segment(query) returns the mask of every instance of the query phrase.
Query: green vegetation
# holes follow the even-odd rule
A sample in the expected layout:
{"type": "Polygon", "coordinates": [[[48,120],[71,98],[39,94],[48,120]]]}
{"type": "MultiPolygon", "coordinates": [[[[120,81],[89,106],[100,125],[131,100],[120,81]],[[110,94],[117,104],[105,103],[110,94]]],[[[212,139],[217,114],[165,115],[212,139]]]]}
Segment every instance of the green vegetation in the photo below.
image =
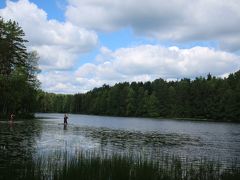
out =
{"type": "Polygon", "coordinates": [[[0,175],[1,178],[7,177],[7,179],[30,179],[73,179],[104,180],[108,179],[115,180],[185,180],[231,180],[240,178],[240,170],[235,163],[230,169],[223,169],[218,163],[210,162],[204,159],[200,160],[198,164],[191,164],[187,159],[183,160],[179,157],[163,155],[160,161],[154,162],[153,160],[149,160],[143,157],[138,157],[131,155],[118,155],[116,154],[111,156],[98,154],[93,152],[90,153],[82,152],[76,157],[72,157],[66,152],[54,152],[54,155],[50,155],[47,157],[42,156],[31,162],[23,162],[23,166],[17,171],[12,167],[7,167],[10,168],[0,175]]]}
{"type": "Polygon", "coordinates": [[[39,90],[37,96],[38,108],[38,112],[52,112],[50,113],[56,112],[60,113],[69,112],[73,112],[72,101],[73,103],[73,95],[66,95],[50,93],[45,92],[41,90],[39,90]]]}
{"type": "Polygon", "coordinates": [[[152,117],[188,118],[203,119],[209,119],[221,121],[240,121],[240,71],[229,75],[228,78],[223,79],[214,77],[209,74],[207,78],[203,77],[196,78],[195,80],[185,79],[178,81],[172,81],[168,82],[162,79],[157,79],[152,82],[146,82],[118,83],[112,87],[105,85],[99,88],[96,88],[84,94],[66,95],[59,95],[41,92],[38,95],[39,112],[66,112],[86,114],[121,116],[152,117]]]}
{"type": "Polygon", "coordinates": [[[15,22],[10,20],[6,22],[0,17],[0,95],[0,118],[9,116],[12,112],[24,117],[29,116],[35,111],[36,107],[36,100],[37,90],[39,83],[36,77],[36,75],[39,71],[37,64],[38,57],[36,52],[27,52],[25,44],[28,41],[24,39],[24,33],[20,26],[15,22]]]}

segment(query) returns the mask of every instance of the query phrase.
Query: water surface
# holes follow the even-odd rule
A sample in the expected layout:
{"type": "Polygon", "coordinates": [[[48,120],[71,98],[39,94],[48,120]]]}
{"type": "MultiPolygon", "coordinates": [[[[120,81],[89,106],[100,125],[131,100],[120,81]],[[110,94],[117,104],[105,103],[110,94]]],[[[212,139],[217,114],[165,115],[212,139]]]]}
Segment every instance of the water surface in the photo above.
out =
{"type": "Polygon", "coordinates": [[[12,123],[4,121],[0,121],[0,170],[6,170],[9,165],[13,165],[20,166],[23,161],[51,155],[58,151],[66,152],[73,156],[80,151],[98,151],[105,152],[109,154],[140,154],[152,160],[157,160],[162,154],[177,155],[189,159],[193,162],[199,159],[204,158],[211,160],[218,161],[226,165],[230,165],[233,160],[239,163],[240,145],[240,124],[234,123],[212,122],[190,121],[163,119],[160,120],[148,118],[132,118],[110,117],[81,115],[69,114],[68,126],[63,126],[63,114],[46,114],[40,113],[35,115],[39,118],[32,120],[23,120],[12,123]]]}

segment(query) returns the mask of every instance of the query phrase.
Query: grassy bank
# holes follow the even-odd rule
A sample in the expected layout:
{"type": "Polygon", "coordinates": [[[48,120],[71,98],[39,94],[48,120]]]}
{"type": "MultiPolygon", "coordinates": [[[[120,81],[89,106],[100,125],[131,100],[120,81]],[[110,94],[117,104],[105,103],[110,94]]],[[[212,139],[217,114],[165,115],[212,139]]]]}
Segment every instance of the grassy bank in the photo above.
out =
{"type": "Polygon", "coordinates": [[[67,179],[102,180],[177,180],[175,179],[184,180],[234,180],[240,179],[240,168],[233,161],[232,167],[227,169],[222,167],[219,163],[211,162],[204,159],[195,164],[188,162],[188,160],[173,156],[162,156],[161,160],[157,162],[153,160],[146,159],[143,157],[138,157],[131,155],[112,155],[112,156],[95,153],[80,153],[74,156],[71,156],[67,153],[55,153],[46,157],[42,156],[37,158],[31,162],[23,162],[22,167],[18,172],[14,171],[14,167],[8,167],[8,171],[0,175],[0,178],[15,179],[67,179]]]}

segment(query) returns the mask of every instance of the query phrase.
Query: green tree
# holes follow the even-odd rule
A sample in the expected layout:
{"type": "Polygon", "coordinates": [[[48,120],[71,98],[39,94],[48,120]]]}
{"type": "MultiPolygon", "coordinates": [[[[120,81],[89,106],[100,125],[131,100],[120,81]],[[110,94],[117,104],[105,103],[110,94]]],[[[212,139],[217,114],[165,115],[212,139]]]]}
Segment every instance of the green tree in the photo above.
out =
{"type": "Polygon", "coordinates": [[[133,88],[129,87],[131,88],[128,89],[127,100],[126,115],[129,116],[135,116],[136,114],[136,110],[137,104],[136,100],[137,96],[135,90],[134,92],[133,88]]]}
{"type": "Polygon", "coordinates": [[[158,109],[158,104],[159,104],[158,100],[155,95],[154,93],[150,95],[149,94],[148,98],[147,98],[145,103],[147,107],[147,116],[152,117],[157,117],[159,116],[158,109]]]}
{"type": "Polygon", "coordinates": [[[111,87],[106,85],[99,88],[96,88],[84,94],[66,95],[60,95],[56,94],[39,92],[38,98],[41,105],[41,109],[45,112],[62,112],[66,111],[78,113],[89,114],[111,115],[124,116],[155,117],[161,116],[162,117],[198,118],[203,118],[219,120],[231,120],[240,121],[240,71],[237,72],[229,75],[229,77],[224,79],[214,77],[210,74],[207,75],[207,78],[199,77],[193,80],[187,79],[183,79],[179,81],[175,81],[167,82],[162,79],[157,79],[152,82],[143,83],[141,82],[124,83],[119,83],[111,87]]]}
{"type": "Polygon", "coordinates": [[[158,112],[159,116],[164,117],[168,116],[168,104],[167,106],[168,100],[168,86],[167,82],[162,79],[157,79],[152,82],[152,88],[155,95],[158,100],[158,112]]]}
{"type": "Polygon", "coordinates": [[[26,61],[28,55],[27,50],[25,44],[28,41],[23,37],[25,36],[24,32],[20,26],[14,21],[10,20],[6,22],[0,17],[0,74],[5,75],[10,75],[10,74],[15,68],[19,66],[23,67],[27,66],[26,61]]]}
{"type": "Polygon", "coordinates": [[[168,89],[168,109],[169,113],[168,113],[170,117],[176,117],[177,111],[176,97],[177,97],[176,95],[176,91],[174,87],[172,86],[171,85],[168,89]]]}
{"type": "Polygon", "coordinates": [[[39,85],[39,81],[37,80],[36,75],[39,71],[37,63],[38,61],[38,57],[36,52],[32,52],[28,53],[25,44],[28,41],[24,39],[24,33],[21,27],[14,21],[5,21],[0,17],[0,86],[1,84],[0,91],[0,116],[7,116],[10,112],[14,112],[20,115],[28,116],[35,111],[36,105],[36,99],[37,89],[39,85]]]}

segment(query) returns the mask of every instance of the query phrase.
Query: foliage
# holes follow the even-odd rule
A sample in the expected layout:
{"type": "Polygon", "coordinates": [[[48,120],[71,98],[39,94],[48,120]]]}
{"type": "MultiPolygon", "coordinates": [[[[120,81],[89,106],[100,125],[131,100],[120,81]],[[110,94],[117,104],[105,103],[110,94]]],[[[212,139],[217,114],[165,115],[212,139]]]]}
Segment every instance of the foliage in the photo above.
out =
{"type": "Polygon", "coordinates": [[[39,81],[37,80],[36,75],[39,71],[37,63],[38,57],[36,52],[27,52],[25,44],[28,41],[24,39],[25,35],[21,27],[14,21],[10,20],[5,22],[1,17],[0,19],[0,95],[0,117],[8,116],[11,113],[15,113],[21,116],[28,116],[33,113],[36,107],[36,101],[37,89],[39,85],[39,81]]]}
{"type": "Polygon", "coordinates": [[[199,77],[193,80],[187,79],[182,79],[178,81],[172,81],[168,82],[162,79],[157,79],[152,82],[148,82],[144,83],[140,82],[124,83],[118,83],[112,87],[105,85],[99,88],[96,88],[84,94],[66,95],[60,95],[45,93],[42,99],[39,103],[42,107],[38,111],[45,112],[67,112],[87,114],[122,116],[155,117],[185,118],[206,119],[232,121],[240,121],[240,71],[229,75],[229,77],[224,79],[214,77],[209,74],[207,78],[203,77],[199,77]]]}
{"type": "Polygon", "coordinates": [[[68,112],[72,112],[73,110],[73,96],[71,95],[60,95],[62,94],[55,95],[57,94],[43,92],[42,90],[38,90],[37,97],[38,111],[41,112],[57,112],[61,113],[68,112]]]}

